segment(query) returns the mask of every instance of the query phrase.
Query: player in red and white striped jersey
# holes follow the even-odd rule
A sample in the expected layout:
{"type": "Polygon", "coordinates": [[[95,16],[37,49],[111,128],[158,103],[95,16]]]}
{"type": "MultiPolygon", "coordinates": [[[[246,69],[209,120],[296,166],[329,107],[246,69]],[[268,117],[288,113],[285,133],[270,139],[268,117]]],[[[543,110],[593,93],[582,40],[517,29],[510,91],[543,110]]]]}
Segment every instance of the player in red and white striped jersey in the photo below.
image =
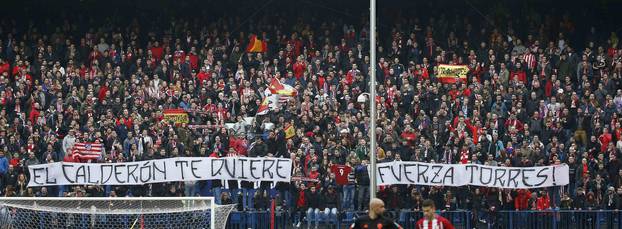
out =
{"type": "Polygon", "coordinates": [[[422,202],[422,209],[424,213],[424,217],[418,221],[416,225],[416,229],[454,229],[454,226],[445,218],[441,216],[436,214],[435,211],[436,211],[434,202],[429,199],[422,202]]]}

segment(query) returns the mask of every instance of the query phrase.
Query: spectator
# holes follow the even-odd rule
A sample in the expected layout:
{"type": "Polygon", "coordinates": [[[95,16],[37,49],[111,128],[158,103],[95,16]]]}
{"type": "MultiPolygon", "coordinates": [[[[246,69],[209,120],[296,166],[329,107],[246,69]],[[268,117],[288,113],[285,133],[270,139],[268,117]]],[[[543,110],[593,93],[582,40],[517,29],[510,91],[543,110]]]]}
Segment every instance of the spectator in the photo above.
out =
{"type": "Polygon", "coordinates": [[[318,228],[319,222],[321,220],[320,209],[326,203],[322,203],[321,197],[319,192],[317,192],[315,185],[311,185],[305,194],[305,201],[308,201],[308,209],[306,215],[308,228],[310,228],[312,223],[315,223],[315,228],[318,228]]]}
{"type": "Polygon", "coordinates": [[[560,208],[562,210],[573,210],[573,201],[568,194],[569,193],[564,193],[563,198],[562,196],[560,208]]]}
{"type": "Polygon", "coordinates": [[[516,197],[514,199],[515,210],[529,210],[529,198],[531,197],[531,193],[527,190],[521,189],[517,191],[518,193],[516,197]]]}
{"type": "MultiPolygon", "coordinates": [[[[339,195],[338,210],[363,210],[369,196],[370,131],[377,132],[377,156],[383,162],[408,161],[526,167],[564,163],[570,167],[569,184],[565,187],[521,190],[513,192],[482,187],[446,187],[424,188],[411,184],[388,189],[387,208],[418,208],[418,200],[398,201],[394,197],[417,190],[420,196],[433,199],[440,210],[473,209],[475,219],[494,209],[543,209],[560,205],[575,209],[617,208],[607,187],[619,189],[622,184],[620,157],[622,150],[622,53],[607,32],[592,33],[588,31],[594,22],[589,15],[571,13],[567,19],[550,18],[546,9],[526,18],[509,9],[507,14],[516,19],[492,30],[480,22],[458,12],[458,22],[439,15],[432,20],[415,19],[397,9],[387,28],[378,29],[377,61],[369,60],[368,33],[365,23],[350,24],[329,12],[319,12],[311,22],[309,12],[279,14],[279,19],[251,20],[241,27],[228,16],[217,16],[218,22],[203,26],[192,21],[214,21],[209,17],[188,13],[176,18],[147,12],[136,19],[121,17],[110,20],[97,16],[85,5],[83,13],[64,8],[58,21],[44,22],[18,10],[1,18],[0,83],[0,186],[5,196],[10,186],[18,195],[31,195],[21,185],[28,183],[28,166],[59,161],[78,162],[73,153],[74,143],[100,141],[105,147],[103,158],[89,163],[114,163],[168,158],[178,156],[208,156],[291,157],[295,175],[315,183],[316,193],[327,194],[331,185],[339,195]],[[272,108],[265,116],[256,113],[274,78],[297,89],[298,94],[273,101],[272,108]],[[439,83],[436,70],[439,64],[467,65],[467,81],[454,84],[439,83]],[[244,52],[250,32],[261,33],[267,44],[267,52],[244,52]],[[188,113],[187,124],[171,122],[163,114],[169,109],[182,109],[188,113]],[[369,71],[374,64],[377,68],[377,98],[368,98],[369,71]],[[376,130],[369,130],[369,99],[377,100],[378,125],[376,130]],[[576,31],[547,25],[576,24],[576,31]],[[548,206],[546,196],[538,196],[543,190],[551,194],[548,206]],[[566,191],[572,202],[558,196],[566,191]],[[530,29],[523,25],[546,25],[530,29]],[[100,27],[99,19],[110,22],[100,27]],[[402,203],[415,202],[411,207],[402,203]]],[[[241,199],[242,209],[250,209],[274,198],[277,190],[284,203],[303,216],[313,203],[304,184],[234,182],[217,180],[129,186],[85,187],[84,196],[171,196],[214,195],[229,192],[231,199],[241,199]]],[[[75,187],[47,187],[48,196],[56,196],[75,187]]],[[[431,4],[421,17],[446,9],[431,4]]],[[[275,6],[276,13],[291,3],[275,6]]],[[[174,10],[193,12],[182,5],[174,10]]],[[[119,8],[120,14],[135,10],[119,8]]],[[[43,188],[32,188],[36,194],[43,188]]]]}
{"type": "Polygon", "coordinates": [[[326,193],[325,192],[322,203],[323,202],[325,206],[323,214],[324,214],[324,218],[329,222],[334,223],[332,222],[337,223],[338,212],[340,212],[341,206],[341,201],[340,196],[336,191],[335,187],[333,186],[329,186],[326,193]]]}
{"type": "Polygon", "coordinates": [[[357,165],[355,171],[356,182],[358,194],[357,203],[356,208],[359,210],[363,210],[366,206],[366,196],[368,196],[369,192],[369,181],[370,183],[367,167],[367,160],[362,160],[361,164],[357,165]]]}
{"type": "Polygon", "coordinates": [[[2,176],[7,172],[9,165],[9,163],[6,157],[5,156],[5,152],[1,151],[0,152],[0,176],[2,176]]]}
{"type": "Polygon", "coordinates": [[[551,202],[548,193],[545,191],[541,191],[538,195],[538,197],[536,203],[536,209],[539,210],[549,210],[551,207],[551,202]]]}
{"type": "Polygon", "coordinates": [[[233,201],[230,196],[228,192],[224,192],[223,194],[222,192],[221,203],[223,205],[228,205],[233,204],[233,201]]]}
{"type": "Polygon", "coordinates": [[[599,209],[599,207],[594,193],[592,192],[588,192],[586,199],[585,205],[585,209],[588,210],[595,210],[599,209]]]}
{"type": "Polygon", "coordinates": [[[620,209],[620,203],[621,205],[619,194],[616,192],[614,187],[610,187],[607,189],[607,193],[604,198],[603,203],[602,209],[609,210],[613,210],[620,209]]]}
{"type": "Polygon", "coordinates": [[[393,186],[386,187],[382,193],[382,197],[381,199],[386,203],[386,207],[385,208],[390,211],[395,211],[399,210],[401,201],[402,201],[401,194],[397,185],[393,185],[393,186]]]}
{"type": "Polygon", "coordinates": [[[14,187],[16,187],[16,190],[15,190],[18,196],[23,196],[25,195],[28,188],[27,185],[28,185],[26,176],[22,173],[20,173],[17,177],[17,179],[14,187]]]}
{"type": "Polygon", "coordinates": [[[270,204],[270,200],[268,198],[267,193],[264,189],[264,191],[259,191],[255,193],[254,202],[254,206],[253,208],[258,211],[263,211],[267,210],[270,204]]]}

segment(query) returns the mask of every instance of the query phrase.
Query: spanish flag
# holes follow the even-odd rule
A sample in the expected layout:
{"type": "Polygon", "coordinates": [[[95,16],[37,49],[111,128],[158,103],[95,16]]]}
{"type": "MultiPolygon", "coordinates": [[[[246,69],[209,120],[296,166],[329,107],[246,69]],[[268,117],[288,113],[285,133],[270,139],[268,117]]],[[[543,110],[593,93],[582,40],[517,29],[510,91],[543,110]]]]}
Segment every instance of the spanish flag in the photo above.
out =
{"type": "Polygon", "coordinates": [[[185,110],[181,109],[165,109],[163,112],[163,121],[168,122],[173,122],[178,126],[182,124],[183,123],[188,124],[189,122],[189,118],[188,114],[185,110]]]}
{"type": "Polygon", "coordinates": [[[286,139],[289,139],[295,136],[295,129],[293,125],[289,123],[288,122],[285,126],[284,131],[285,131],[285,135],[286,139]]]}
{"type": "Polygon", "coordinates": [[[451,84],[459,82],[461,82],[465,83],[467,80],[467,74],[469,70],[467,66],[465,65],[446,65],[442,64],[437,67],[437,77],[441,83],[447,84],[451,84]]]}
{"type": "Polygon", "coordinates": [[[297,90],[291,86],[286,84],[282,84],[277,78],[273,78],[270,85],[269,84],[269,89],[272,94],[275,94],[287,96],[292,96],[292,97],[297,95],[297,90]]]}
{"type": "Polygon", "coordinates": [[[266,115],[269,111],[269,98],[268,96],[264,98],[257,111],[256,115],[266,115]]]}
{"type": "Polygon", "coordinates": [[[261,40],[254,34],[252,35],[251,35],[249,43],[246,50],[248,52],[266,52],[267,50],[267,44],[266,42],[261,40]]]}

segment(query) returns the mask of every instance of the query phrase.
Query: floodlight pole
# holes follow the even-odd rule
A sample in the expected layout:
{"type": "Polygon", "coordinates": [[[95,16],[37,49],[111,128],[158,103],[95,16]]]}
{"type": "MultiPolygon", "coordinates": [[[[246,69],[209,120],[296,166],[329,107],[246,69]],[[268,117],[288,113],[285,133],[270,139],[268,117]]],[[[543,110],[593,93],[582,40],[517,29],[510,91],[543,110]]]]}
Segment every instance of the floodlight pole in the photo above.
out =
{"type": "Polygon", "coordinates": [[[370,201],[376,197],[377,184],[376,177],[377,168],[376,167],[376,69],[377,65],[376,60],[376,0],[370,0],[370,29],[369,33],[370,41],[370,65],[371,63],[370,74],[370,124],[369,128],[370,140],[370,167],[370,190],[369,188],[370,196],[370,201]]]}

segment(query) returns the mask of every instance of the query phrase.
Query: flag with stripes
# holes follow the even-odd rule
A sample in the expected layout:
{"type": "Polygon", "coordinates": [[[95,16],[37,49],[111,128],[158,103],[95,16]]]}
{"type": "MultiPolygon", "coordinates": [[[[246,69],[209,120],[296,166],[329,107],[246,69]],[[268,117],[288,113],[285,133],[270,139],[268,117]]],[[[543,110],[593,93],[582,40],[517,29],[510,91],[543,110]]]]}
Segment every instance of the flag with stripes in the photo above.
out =
{"type": "Polygon", "coordinates": [[[464,65],[446,65],[442,64],[438,66],[437,71],[437,77],[441,83],[446,84],[453,84],[459,82],[463,82],[464,84],[467,80],[468,66],[464,65]]]}
{"type": "Polygon", "coordinates": [[[289,85],[285,84],[282,84],[277,78],[273,78],[270,84],[267,89],[267,90],[275,99],[278,103],[280,105],[287,104],[291,98],[296,96],[297,94],[297,90],[293,87],[289,85]]]}
{"type": "Polygon", "coordinates": [[[262,102],[258,108],[256,115],[261,116],[261,115],[265,115],[270,111],[275,109],[281,104],[286,104],[288,100],[288,98],[283,98],[282,96],[275,94],[270,94],[268,90],[266,97],[262,100],[262,102]]]}
{"type": "Polygon", "coordinates": [[[257,111],[256,115],[265,115],[269,112],[270,108],[269,107],[270,101],[270,97],[265,97],[259,107],[257,111]]]}
{"type": "Polygon", "coordinates": [[[291,97],[291,96],[284,95],[280,95],[276,94],[278,95],[274,95],[276,99],[280,105],[286,104],[290,101],[291,97]]]}
{"type": "Polygon", "coordinates": [[[104,146],[102,143],[91,143],[83,142],[81,143],[75,143],[72,149],[74,150],[72,150],[74,157],[78,158],[82,160],[96,160],[101,158],[105,151],[104,146]]]}
{"type": "Polygon", "coordinates": [[[277,78],[273,78],[269,86],[270,87],[268,87],[272,94],[277,94],[283,96],[290,96],[292,97],[297,95],[297,90],[293,87],[289,85],[285,84],[282,84],[277,78]]]}
{"type": "MultiPolygon", "coordinates": [[[[265,98],[266,98],[267,98],[269,110],[273,110],[284,105],[287,105],[290,100],[292,97],[290,96],[278,94],[273,93],[268,87],[264,92],[265,98]]],[[[262,109],[258,109],[258,116],[263,114],[259,113],[261,111],[265,111],[262,109]]],[[[266,99],[265,99],[261,101],[263,105],[266,100],[266,99]]],[[[260,107],[261,108],[261,104],[260,107]]]]}

